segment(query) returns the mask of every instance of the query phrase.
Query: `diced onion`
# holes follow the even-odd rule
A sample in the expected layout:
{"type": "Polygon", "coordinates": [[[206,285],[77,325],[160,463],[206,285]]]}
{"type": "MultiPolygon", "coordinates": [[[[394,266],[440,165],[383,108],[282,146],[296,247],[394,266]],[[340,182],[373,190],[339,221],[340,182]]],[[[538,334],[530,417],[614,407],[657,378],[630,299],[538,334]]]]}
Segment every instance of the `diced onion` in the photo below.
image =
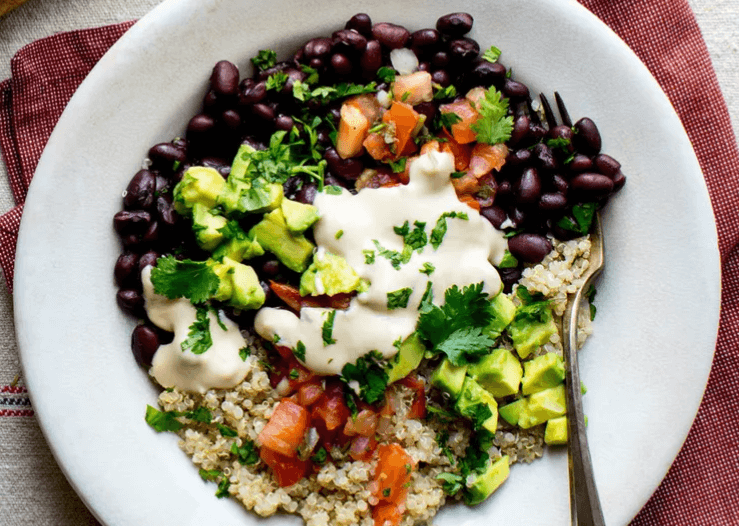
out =
{"type": "Polygon", "coordinates": [[[411,49],[405,48],[398,48],[400,49],[395,49],[390,52],[390,58],[392,66],[402,75],[407,75],[415,72],[418,68],[419,62],[417,57],[411,49]]]}

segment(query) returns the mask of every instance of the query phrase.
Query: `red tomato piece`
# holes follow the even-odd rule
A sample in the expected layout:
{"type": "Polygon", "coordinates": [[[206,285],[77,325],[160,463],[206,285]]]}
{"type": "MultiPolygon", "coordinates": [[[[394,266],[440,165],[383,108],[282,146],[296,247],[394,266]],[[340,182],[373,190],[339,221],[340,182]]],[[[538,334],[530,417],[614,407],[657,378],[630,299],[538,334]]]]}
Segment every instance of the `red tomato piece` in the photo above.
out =
{"type": "Polygon", "coordinates": [[[407,416],[410,419],[418,419],[426,417],[426,407],[425,384],[418,376],[413,375],[409,375],[398,381],[398,383],[405,386],[414,391],[416,396],[407,416]]]}
{"type": "Polygon", "coordinates": [[[312,464],[310,460],[303,461],[296,457],[292,458],[281,454],[263,446],[260,450],[260,458],[271,468],[279,486],[284,487],[290,486],[296,483],[308,474],[312,464]]]}
{"type": "Polygon", "coordinates": [[[292,400],[283,399],[276,407],[269,421],[259,435],[258,440],[262,448],[267,448],[291,458],[296,457],[298,447],[302,441],[309,423],[309,415],[307,410],[292,400]]]}
{"type": "Polygon", "coordinates": [[[413,460],[399,444],[382,444],[377,449],[379,457],[375,475],[375,480],[377,488],[377,496],[380,502],[386,502],[400,504],[404,502],[408,490],[407,485],[410,481],[414,465],[413,460]]]}

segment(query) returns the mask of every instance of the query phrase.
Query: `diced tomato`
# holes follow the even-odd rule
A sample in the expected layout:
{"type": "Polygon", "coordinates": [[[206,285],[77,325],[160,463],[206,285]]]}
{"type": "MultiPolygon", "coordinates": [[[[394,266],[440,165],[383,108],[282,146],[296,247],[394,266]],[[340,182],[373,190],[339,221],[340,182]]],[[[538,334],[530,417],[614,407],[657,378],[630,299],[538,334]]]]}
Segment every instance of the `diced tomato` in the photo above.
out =
{"type": "Polygon", "coordinates": [[[478,211],[481,209],[480,204],[478,200],[473,196],[468,194],[458,196],[459,201],[478,211]]]}
{"type": "Polygon", "coordinates": [[[470,127],[476,122],[479,117],[479,113],[474,109],[469,101],[465,99],[461,99],[448,104],[444,104],[439,107],[440,114],[448,114],[453,113],[457,115],[461,120],[451,125],[451,133],[458,144],[467,144],[476,141],[477,133],[470,127]]]}
{"type": "Polygon", "coordinates": [[[503,144],[499,144],[493,145],[481,143],[477,143],[472,150],[469,167],[469,173],[478,179],[494,170],[499,171],[505,163],[506,158],[508,154],[508,148],[503,144]]]}
{"type": "Polygon", "coordinates": [[[374,526],[386,526],[388,523],[392,526],[397,526],[400,524],[403,515],[398,505],[394,503],[385,503],[381,502],[374,506],[372,512],[374,522],[374,526]]]}
{"type": "Polygon", "coordinates": [[[309,423],[309,414],[307,410],[293,401],[283,399],[276,407],[270,419],[257,438],[261,447],[270,449],[291,458],[297,456],[297,449],[303,439],[309,423]]]}
{"type": "Polygon", "coordinates": [[[430,73],[423,71],[418,71],[408,75],[396,75],[393,87],[393,96],[396,101],[401,101],[413,106],[423,102],[428,102],[433,99],[432,78],[430,73]]]}
{"type": "Polygon", "coordinates": [[[448,131],[444,129],[440,134],[440,135],[447,140],[441,144],[441,150],[450,153],[454,156],[455,168],[456,171],[462,171],[467,170],[471,158],[472,146],[468,144],[459,144],[448,131]]]}
{"type": "Polygon", "coordinates": [[[374,452],[377,447],[377,440],[372,436],[368,437],[364,436],[358,436],[353,439],[349,452],[352,459],[358,461],[369,461],[373,456],[374,452]]]}
{"type": "Polygon", "coordinates": [[[274,345],[275,350],[276,350],[283,359],[288,360],[294,357],[293,352],[289,347],[278,345],[274,345]]]}
{"type": "Polygon", "coordinates": [[[344,427],[344,433],[349,436],[361,435],[367,437],[374,435],[376,431],[378,422],[378,414],[371,409],[364,409],[358,412],[357,416],[348,418],[344,427]]]}
{"type": "Polygon", "coordinates": [[[466,194],[472,194],[479,190],[479,184],[477,179],[472,174],[466,173],[461,177],[451,179],[453,185],[458,196],[466,194]]]}
{"type": "Polygon", "coordinates": [[[327,431],[332,431],[344,425],[350,413],[344,398],[343,388],[338,381],[327,381],[326,389],[316,403],[311,413],[312,417],[322,420],[327,431]]]}
{"type": "Polygon", "coordinates": [[[375,96],[371,95],[360,95],[346,100],[342,105],[340,112],[340,119],[336,142],[336,149],[340,156],[345,159],[356,156],[362,153],[363,144],[372,122],[379,118],[381,108],[375,96]]]}
{"type": "Polygon", "coordinates": [[[395,129],[395,153],[394,158],[397,159],[402,156],[406,156],[414,152],[417,146],[411,139],[421,116],[410,105],[403,102],[394,101],[389,110],[384,113],[382,120],[385,123],[394,123],[395,129]]]}
{"type": "Polygon", "coordinates": [[[408,486],[414,466],[413,460],[399,444],[382,444],[377,448],[378,460],[375,473],[374,484],[376,493],[375,495],[379,500],[378,504],[373,508],[373,517],[376,525],[383,525],[385,520],[391,520],[393,524],[399,524],[402,514],[397,514],[387,508],[392,507],[397,507],[404,504],[408,491],[408,486]]]}
{"type": "Polygon", "coordinates": [[[296,457],[292,458],[284,455],[263,446],[260,450],[260,458],[271,468],[280,487],[286,487],[295,484],[308,474],[312,464],[310,460],[301,460],[296,457]]]}
{"type": "Polygon", "coordinates": [[[400,384],[405,386],[414,391],[416,396],[407,416],[408,419],[415,419],[424,418],[426,415],[426,406],[425,383],[418,376],[412,375],[408,375],[397,382],[400,384]]]}
{"type": "Polygon", "coordinates": [[[341,293],[331,296],[324,295],[314,296],[301,296],[298,289],[291,285],[276,282],[271,280],[269,284],[274,293],[295,312],[299,312],[302,307],[309,307],[330,308],[344,310],[348,308],[354,293],[341,293]]]}
{"type": "Polygon", "coordinates": [[[373,132],[374,133],[369,133],[363,142],[363,145],[370,156],[376,160],[382,161],[391,159],[393,156],[390,146],[385,140],[384,135],[373,132]]]}
{"type": "Polygon", "coordinates": [[[300,405],[304,407],[308,407],[317,401],[323,393],[320,378],[315,378],[300,386],[298,392],[300,405]]]}

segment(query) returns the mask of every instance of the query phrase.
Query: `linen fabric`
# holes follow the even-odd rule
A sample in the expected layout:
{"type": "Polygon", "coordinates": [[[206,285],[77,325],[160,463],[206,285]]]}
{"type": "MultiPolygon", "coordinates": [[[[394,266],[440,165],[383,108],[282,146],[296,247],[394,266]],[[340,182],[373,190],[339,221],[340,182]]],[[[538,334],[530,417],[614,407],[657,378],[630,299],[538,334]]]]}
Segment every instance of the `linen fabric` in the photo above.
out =
{"type": "MultiPolygon", "coordinates": [[[[736,438],[739,434],[739,396],[739,264],[739,155],[729,116],[704,42],[688,1],[652,2],[645,0],[579,0],[582,4],[607,24],[630,46],[649,69],[669,98],[683,122],[701,165],[715,212],[722,266],[722,308],[717,346],[708,385],[696,419],[685,444],[663,482],[633,522],[633,526],[666,525],[696,525],[729,526],[739,524],[739,449],[736,438]]],[[[32,43],[17,53],[11,64],[12,77],[0,84],[0,144],[16,206],[0,218],[0,263],[8,288],[12,291],[15,246],[26,193],[40,155],[57,120],[76,88],[103,54],[134,22],[58,34],[32,43]]],[[[16,417],[31,417],[34,411],[25,407],[13,410],[16,417]]],[[[21,397],[25,391],[6,393],[21,397]]]]}

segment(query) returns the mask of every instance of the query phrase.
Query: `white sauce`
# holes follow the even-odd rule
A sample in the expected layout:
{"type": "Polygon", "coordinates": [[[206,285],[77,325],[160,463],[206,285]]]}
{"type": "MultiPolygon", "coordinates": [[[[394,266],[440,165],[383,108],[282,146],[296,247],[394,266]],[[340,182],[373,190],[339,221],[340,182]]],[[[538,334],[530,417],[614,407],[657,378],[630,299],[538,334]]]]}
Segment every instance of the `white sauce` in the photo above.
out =
{"type": "Polygon", "coordinates": [[[149,319],[159,328],[174,333],[174,338],[171,343],[160,346],[154,356],[150,373],[164,388],[175,387],[188,391],[204,393],[211,388],[226,389],[234,387],[243,381],[252,364],[239,357],[239,350],[247,345],[237,325],[225,316],[218,316],[226,331],[221,328],[212,309],[208,314],[213,345],[202,354],[196,354],[182,350],[181,343],[188,338],[189,327],[196,319],[196,310],[189,300],[183,298],[172,300],[155,293],[150,279],[151,267],[147,266],[142,272],[142,277],[145,306],[149,319]]]}
{"type": "Polygon", "coordinates": [[[324,346],[321,330],[330,308],[303,308],[299,317],[286,309],[262,308],[255,318],[255,330],[270,342],[277,334],[281,344],[295,349],[299,340],[306,346],[305,365],[318,374],[339,374],[345,364],[352,363],[370,351],[377,350],[388,359],[398,351],[393,342],[409,335],[415,330],[419,306],[428,282],[432,281],[435,303],[442,304],[444,292],[453,285],[462,286],[484,282],[484,290],[492,296],[498,293],[502,285],[494,264],[499,264],[508,245],[503,235],[476,211],[459,201],[449,176],[454,169],[452,155],[432,151],[416,159],[410,167],[409,185],[378,189],[364,189],[355,196],[344,190],[340,195],[318,193],[314,203],[321,217],[314,227],[314,236],[319,249],[343,256],[358,275],[371,283],[369,290],[354,297],[348,310],[336,310],[332,336],[336,343],[324,346]],[[383,248],[403,252],[403,238],[393,231],[407,220],[412,231],[415,221],[426,222],[425,231],[429,236],[441,214],[455,211],[466,214],[469,219],[447,218],[447,233],[436,251],[429,242],[420,254],[415,250],[408,263],[396,270],[388,259],[380,256],[373,240],[377,240],[383,248]],[[405,288],[413,288],[407,308],[387,310],[387,294],[405,288]],[[427,261],[436,268],[430,276],[419,272],[427,261]],[[375,251],[375,263],[366,264],[364,250],[375,251]],[[343,235],[336,239],[337,230],[343,230],[343,235]]]}

